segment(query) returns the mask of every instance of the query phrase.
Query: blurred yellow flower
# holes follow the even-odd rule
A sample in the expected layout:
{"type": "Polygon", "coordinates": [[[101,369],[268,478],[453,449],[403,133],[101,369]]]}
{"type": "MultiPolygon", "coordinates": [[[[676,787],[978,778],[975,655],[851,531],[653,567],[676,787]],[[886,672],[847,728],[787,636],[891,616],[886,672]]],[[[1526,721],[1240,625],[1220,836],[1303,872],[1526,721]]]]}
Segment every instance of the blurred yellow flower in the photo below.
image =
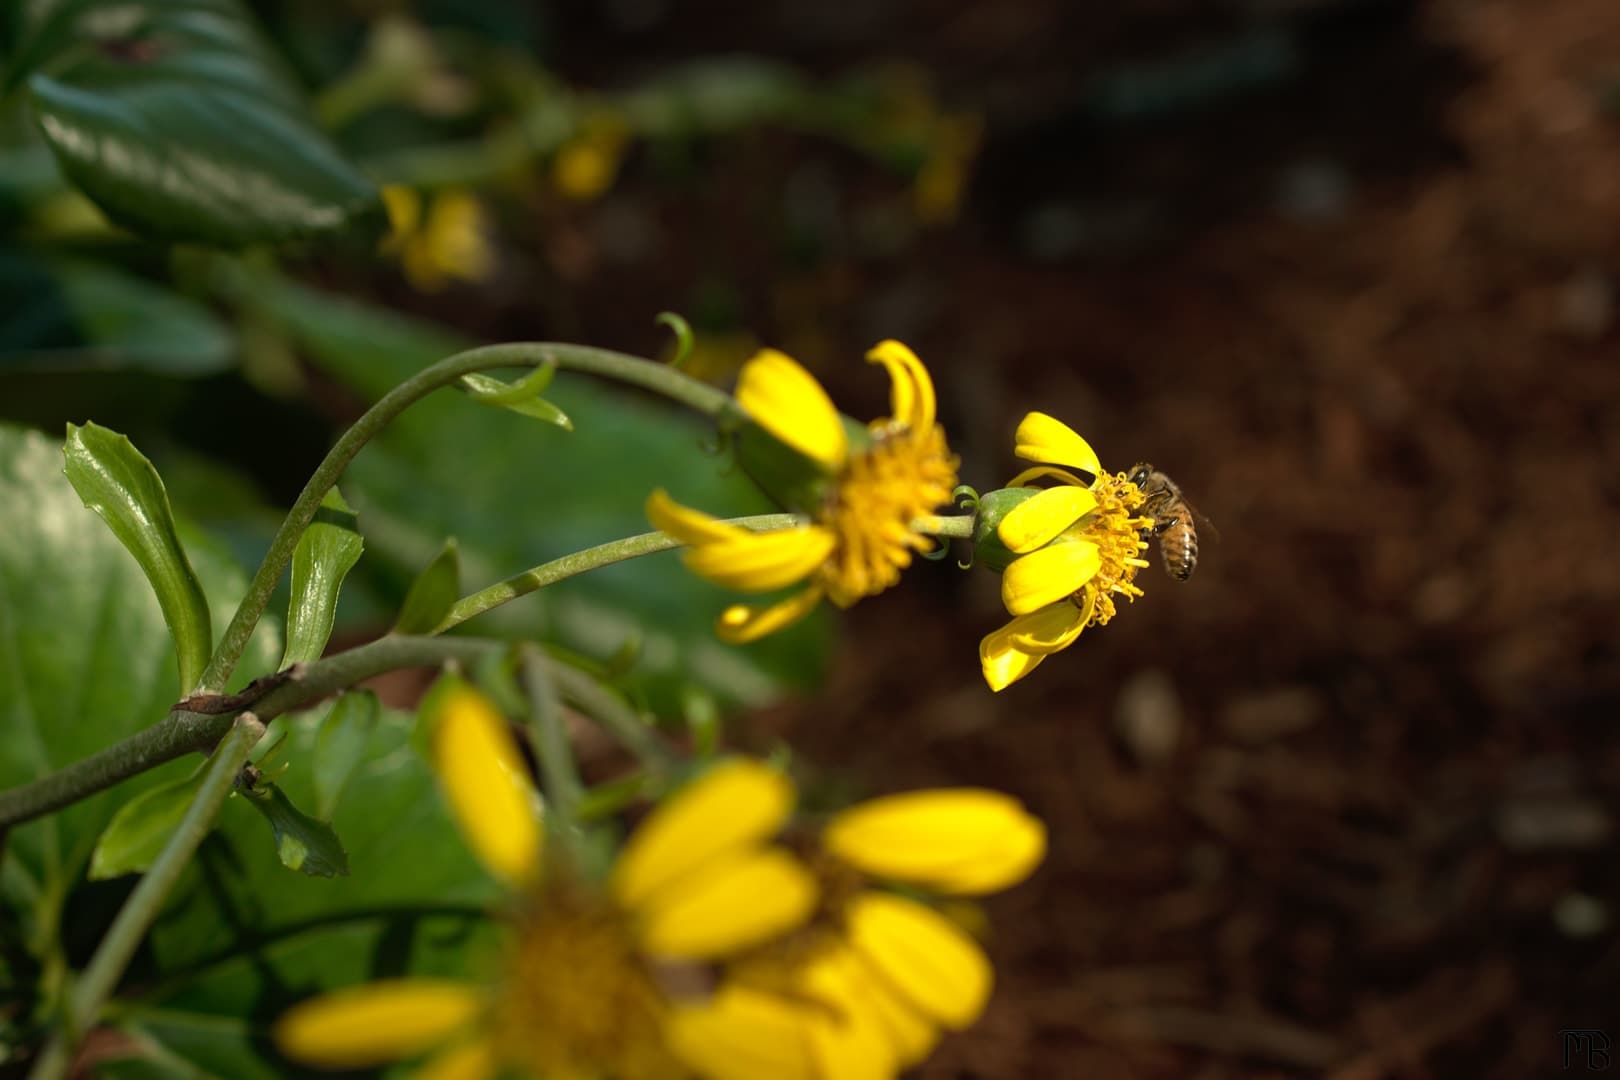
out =
{"type": "Polygon", "coordinates": [[[1015,454],[1042,464],[1013,476],[1007,487],[1031,486],[1034,479],[1055,479],[1059,486],[1044,488],[1009,511],[997,525],[996,538],[1017,558],[1003,570],[1001,595],[1005,609],[1015,618],[980,641],[980,659],[985,680],[997,692],[1029,674],[1044,658],[1071,645],[1088,625],[1104,625],[1116,614],[1115,595],[1131,600],[1143,593],[1134,583],[1137,571],[1148,564],[1139,555],[1148,546],[1142,535],[1154,525],[1151,518],[1135,516],[1145,497],[1123,474],[1106,474],[1091,446],[1068,426],[1041,412],[1030,412],[1017,429],[1015,454]],[[1068,469],[1078,470],[1096,479],[1084,479],[1068,469]]]}
{"type": "Polygon", "coordinates": [[[885,1080],[926,1058],[943,1030],[961,1030],[980,1017],[994,981],[990,961],[970,935],[926,903],[870,886],[876,880],[949,896],[979,895],[1011,886],[1029,875],[1045,854],[1045,827],[1011,797],[980,789],[936,789],[883,797],[853,807],[832,818],[821,837],[822,908],[815,923],[795,936],[733,963],[719,992],[708,1003],[677,1006],[668,1025],[670,1041],[707,1080],[737,1080],[768,1076],[785,1080],[885,1080]]]}
{"type": "Polygon", "coordinates": [[[817,895],[814,877],[791,854],[767,843],[790,815],[795,797],[788,779],[761,764],[739,759],[723,761],[659,805],[627,843],[603,886],[591,885],[551,863],[544,874],[537,800],[505,721],[481,693],[455,682],[431,705],[431,756],[450,808],[474,852],[497,877],[514,886],[517,910],[500,977],[486,984],[431,978],[400,978],[329,993],[294,1006],[274,1027],[281,1052],[302,1063],[336,1069],[367,1068],[430,1054],[419,1075],[474,1080],[513,1070],[543,1077],[611,1076],[631,1080],[676,1080],[689,1074],[665,1036],[673,1001],[659,978],[663,965],[716,960],[793,930],[810,916],[817,895]]]}
{"type": "Polygon", "coordinates": [[[794,360],[776,350],[764,350],[742,367],[736,400],[753,422],[825,480],[817,505],[803,507],[813,520],[795,527],[755,533],[678,504],[661,490],[648,499],[646,511],[653,525],[690,547],[684,561],[696,574],[723,586],[746,592],[768,592],[807,582],[800,592],[767,608],[735,604],[720,615],[716,633],[733,644],[755,640],[798,621],[825,597],[841,608],[893,586],[915,552],[928,550],[934,541],[911,525],[949,500],[956,481],[956,460],[936,419],[935,389],[926,368],[909,348],[891,339],[872,348],[867,360],[884,365],[891,378],[891,416],[873,421],[855,446],[841,416],[815,378],[794,360]]]}
{"type": "Polygon", "coordinates": [[[551,163],[553,185],[561,194],[576,201],[587,202],[600,197],[613,185],[630,142],[630,127],[622,114],[610,109],[595,109],[585,114],[573,135],[558,148],[551,163]]]}
{"type": "Polygon", "coordinates": [[[383,250],[397,255],[412,286],[423,292],[439,292],[451,279],[472,282],[487,280],[495,271],[495,256],[489,240],[489,226],[486,213],[474,195],[461,189],[448,189],[435,194],[425,208],[421,194],[403,185],[388,185],[381,189],[392,230],[384,242],[383,250]]]}
{"type": "Polygon", "coordinates": [[[976,114],[940,115],[931,126],[927,155],[913,182],[913,207],[918,218],[924,225],[950,225],[958,219],[971,176],[972,167],[983,140],[984,124],[982,116],[976,114]]]}

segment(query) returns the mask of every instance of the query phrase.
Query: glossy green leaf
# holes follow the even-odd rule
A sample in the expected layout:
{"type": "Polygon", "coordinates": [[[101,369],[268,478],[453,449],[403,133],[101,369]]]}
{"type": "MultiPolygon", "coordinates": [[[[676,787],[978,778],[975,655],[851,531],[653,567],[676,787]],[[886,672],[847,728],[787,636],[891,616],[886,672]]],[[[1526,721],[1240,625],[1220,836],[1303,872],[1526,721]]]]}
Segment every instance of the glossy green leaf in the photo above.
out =
{"type": "Polygon", "coordinates": [[[340,589],[344,578],[357,562],[363,550],[363,541],[358,531],[356,515],[335,486],[325,497],[315,517],[300,539],[293,556],[291,568],[291,586],[287,622],[287,648],[281,666],[318,659],[323,653],[332,630],[340,589]]]}
{"type": "Polygon", "coordinates": [[[480,373],[471,373],[462,377],[460,382],[475,392],[469,397],[479,404],[502,408],[549,423],[567,430],[573,430],[572,421],[564,411],[546,399],[533,395],[523,395],[507,396],[518,386],[480,373]]]}
{"type": "Polygon", "coordinates": [[[240,792],[250,805],[264,816],[271,828],[277,854],[283,866],[309,876],[320,877],[346,876],[349,871],[347,855],[332,826],[301,812],[275,783],[264,781],[250,789],[245,788],[240,792]]]}
{"type": "Polygon", "coordinates": [[[204,777],[204,770],[199,765],[190,775],[142,792],[119,809],[99,838],[92,854],[88,874],[93,881],[146,871],[160,852],[195,797],[204,777]]]}
{"type": "Polygon", "coordinates": [[[378,192],[339,152],[312,121],[303,94],[239,0],[56,0],[25,5],[22,38],[8,73],[8,87],[26,80],[38,124],[66,175],[123,226],[158,237],[229,245],[304,240],[355,232],[367,243],[380,236],[385,220],[378,192]]]}
{"type": "Polygon", "coordinates": [[[0,373],[23,371],[137,370],[167,375],[201,376],[228,368],[234,361],[235,343],[225,324],[205,307],[165,288],[107,265],[69,260],[40,260],[0,253],[0,296],[28,297],[26,305],[0,305],[0,373]]]}
{"type": "Polygon", "coordinates": [[[370,742],[372,732],[378,722],[379,702],[373,691],[362,689],[345,692],[331,708],[322,722],[316,739],[312,762],[315,816],[322,820],[331,821],[344,789],[370,742]]]}
{"type": "MultiPolygon", "coordinates": [[[[162,611],[136,561],[86,509],[63,473],[61,441],[0,423],[0,615],[0,789],[28,782],[91,754],[159,720],[182,694],[162,611]]],[[[58,927],[62,900],[90,858],[92,847],[118,807],[146,789],[188,775],[197,761],[176,761],[72,805],[46,819],[14,827],[8,835],[4,874],[32,887],[38,903],[0,913],[20,928],[58,927]]],[[[180,520],[181,533],[196,570],[214,602],[213,621],[222,626],[245,589],[246,578],[225,547],[180,520]]],[[[281,650],[275,619],[262,621],[231,688],[270,670],[281,650]]]]}
{"type": "Polygon", "coordinates": [[[116,537],[137,560],[158,599],[175,646],[181,687],[188,692],[194,688],[210,656],[212,641],[210,615],[206,597],[178,537],[166,490],[154,467],[126,437],[90,422],[81,427],[70,424],[64,452],[66,476],[86,505],[103,518],[116,537]]]}
{"type": "Polygon", "coordinates": [[[455,538],[449,538],[424,570],[417,576],[409,587],[393,631],[402,634],[416,634],[429,632],[441,622],[459,597],[460,589],[460,566],[458,548],[455,538]]]}
{"type": "MultiPolygon", "coordinates": [[[[416,974],[478,978],[498,964],[498,927],[482,913],[500,900],[501,890],[466,850],[424,761],[408,744],[413,715],[383,708],[333,821],[347,851],[351,876],[323,880],[288,873],[265,851],[264,822],[234,798],[199,855],[198,870],[182,880],[148,939],[141,966],[130,975],[136,995],[118,1000],[117,1013],[139,1039],[221,1078],[302,1075],[275,1055],[264,1035],[280,1012],[311,994],[383,977],[416,974]]],[[[294,802],[312,806],[313,776],[303,765],[316,753],[321,722],[318,712],[289,716],[288,771],[276,780],[294,802]]],[[[138,1044],[128,1048],[130,1055],[148,1056],[138,1044]]]]}
{"type": "MultiPolygon", "coordinates": [[[[613,390],[586,376],[562,372],[547,393],[573,416],[578,429],[565,435],[505,414],[477,408],[457,394],[437,394],[406,411],[352,464],[344,488],[366,516],[368,551],[399,568],[423,565],[445,535],[458,535],[468,591],[572,551],[651,529],[641,507],[650,490],[665,486],[681,501],[724,516],[775,511],[727,457],[712,454],[713,427],[674,408],[613,390]]],[[[827,659],[828,622],[821,613],[784,633],[741,648],[722,643],[713,634],[714,618],[739,597],[686,573],[674,554],[632,560],[560,583],[475,619],[476,632],[539,638],[602,661],[639,634],[642,651],[628,683],[674,711],[681,685],[697,681],[728,703],[758,703],[813,680],[827,659]]],[[[418,369],[469,344],[444,329],[320,295],[265,274],[230,282],[233,297],[282,322],[321,366],[368,397],[378,397],[418,369]]]]}

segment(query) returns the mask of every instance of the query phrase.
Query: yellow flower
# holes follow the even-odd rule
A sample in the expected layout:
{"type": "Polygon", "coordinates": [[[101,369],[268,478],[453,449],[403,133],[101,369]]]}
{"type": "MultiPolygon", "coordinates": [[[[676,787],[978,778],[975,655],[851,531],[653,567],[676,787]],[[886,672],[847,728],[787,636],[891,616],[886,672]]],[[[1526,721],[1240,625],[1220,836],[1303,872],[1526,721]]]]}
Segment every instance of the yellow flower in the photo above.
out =
{"type": "Polygon", "coordinates": [[[821,836],[822,911],[809,929],[733,964],[720,991],[707,1003],[677,1007],[669,1024],[669,1039],[707,1080],[737,1080],[764,1076],[793,1080],[884,1080],[926,1058],[943,1030],[959,1030],[973,1024],[982,1013],[994,980],[990,962],[974,939],[930,905],[870,885],[875,879],[948,896],[978,895],[1005,888],[1025,878],[1044,856],[1045,828],[1010,797],[979,789],[937,789],[884,797],[860,804],[834,817],[821,836]]]}
{"type": "Polygon", "coordinates": [[[475,283],[489,278],[495,270],[495,259],[488,237],[489,228],[484,208],[472,194],[455,188],[433,195],[424,219],[422,196],[414,190],[401,185],[387,185],[381,190],[392,228],[383,248],[398,255],[409,283],[422,292],[439,292],[452,278],[475,283]]]}
{"type": "Polygon", "coordinates": [[[431,978],[394,979],[325,994],[294,1007],[275,1026],[275,1042],[290,1059],[327,1068],[367,1068],[431,1053],[420,1075],[468,1080],[514,1071],[548,1077],[614,1076],[623,1080],[676,1080],[689,1074],[664,1035],[674,1000],[659,978],[673,964],[716,960],[794,929],[810,915],[816,896],[815,878],[788,852],[767,844],[793,810],[793,787],[779,772],[741,758],[721,762],[656,808],[625,846],[604,885],[586,883],[551,860],[543,871],[538,802],[504,720],[481,694],[456,682],[432,705],[431,755],[451,810],[473,850],[494,874],[515,887],[516,913],[500,976],[487,984],[431,978]]]}
{"type": "Polygon", "coordinates": [[[551,165],[553,183],[560,194],[584,203],[597,199],[612,186],[630,142],[630,128],[623,115],[611,109],[599,108],[586,113],[574,134],[558,148],[551,165]]]}
{"type": "Polygon", "coordinates": [[[1002,571],[1002,601],[1012,620],[980,641],[980,657],[984,676],[991,689],[997,692],[1027,675],[1047,656],[1070,646],[1087,626],[1105,624],[1116,614],[1115,595],[1131,600],[1143,593],[1134,583],[1137,571],[1148,564],[1139,555],[1147,546],[1142,531],[1152,528],[1152,519],[1135,516],[1145,497],[1123,474],[1106,474],[1091,446],[1068,426],[1041,412],[1030,412],[1017,428],[1015,452],[1020,457],[1042,463],[1011,478],[1008,488],[1030,486],[1035,479],[1055,479],[1059,486],[1042,488],[1007,512],[996,527],[996,539],[1016,558],[1002,571]],[[1077,470],[1095,479],[1085,479],[1068,469],[1077,470]]]}
{"type": "Polygon", "coordinates": [[[872,348],[867,360],[884,365],[891,378],[891,416],[871,422],[865,439],[853,440],[837,410],[815,378],[794,360],[775,350],[764,350],[743,366],[736,395],[742,410],[774,441],[790,449],[822,481],[815,505],[799,506],[812,520],[791,528],[755,533],[678,504],[659,490],[646,503],[652,524],[691,548],[684,561],[696,574],[723,586],[746,592],[765,592],[805,583],[797,594],[765,608],[734,604],[718,617],[717,634],[733,644],[755,640],[800,620],[825,597],[841,608],[893,586],[915,552],[928,550],[934,541],[911,528],[913,521],[949,501],[956,479],[956,460],[936,419],[935,389],[926,368],[909,348],[891,339],[872,348]]]}

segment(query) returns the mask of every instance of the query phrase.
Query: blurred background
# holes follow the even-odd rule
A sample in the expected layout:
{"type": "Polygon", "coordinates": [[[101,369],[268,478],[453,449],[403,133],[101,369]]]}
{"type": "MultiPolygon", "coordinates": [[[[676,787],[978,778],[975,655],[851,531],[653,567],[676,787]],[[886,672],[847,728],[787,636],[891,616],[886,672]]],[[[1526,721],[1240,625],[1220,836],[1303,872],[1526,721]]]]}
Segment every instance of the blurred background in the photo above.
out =
{"type": "MultiPolygon", "coordinates": [[[[884,336],[907,341],[933,370],[964,481],[988,490],[1016,471],[1010,434],[1026,409],[1048,410],[1084,433],[1111,469],[1148,459],[1170,474],[1213,525],[1190,583],[1145,570],[1146,597],[1002,695],[982,686],[974,644],[1003,620],[991,575],[923,562],[893,591],[787,641],[740,653],[660,628],[705,625],[721,602],[663,558],[629,576],[515,616],[602,663],[699,669],[710,694],[745,705],[731,729],[745,746],[787,737],[827,797],[919,785],[982,784],[1014,792],[1050,825],[1051,854],[1033,881],[987,903],[999,988],[984,1023],[947,1041],[921,1072],[926,1077],[1528,1077],[1561,1071],[1561,1029],[1620,1029],[1620,657],[1620,382],[1614,321],[1620,257],[1620,5],[1590,0],[1179,0],[819,3],[261,0],[253,5],[339,143],[376,177],[407,187],[390,250],[237,257],[143,245],[104,227],[14,124],[0,199],[0,417],[56,431],[87,416],[129,433],[161,466],[177,504],[252,558],[340,426],[402,373],[469,340],[562,339],[657,356],[670,348],[656,313],[681,311],[698,331],[694,370],[722,384],[763,343],[807,364],[853,416],[881,414],[886,380],[860,357],[884,336]],[[652,595],[661,606],[645,627],[615,604],[652,595]]],[[[579,430],[533,435],[534,461],[504,426],[408,431],[356,465],[368,561],[343,625],[353,642],[378,631],[408,574],[452,531],[487,581],[559,552],[633,531],[649,486],[695,491],[632,418],[605,434],[586,399],[561,398],[579,430]],[[600,513],[552,511],[585,482],[600,513]]],[[[729,488],[706,508],[747,512],[749,495],[729,488]]]]}

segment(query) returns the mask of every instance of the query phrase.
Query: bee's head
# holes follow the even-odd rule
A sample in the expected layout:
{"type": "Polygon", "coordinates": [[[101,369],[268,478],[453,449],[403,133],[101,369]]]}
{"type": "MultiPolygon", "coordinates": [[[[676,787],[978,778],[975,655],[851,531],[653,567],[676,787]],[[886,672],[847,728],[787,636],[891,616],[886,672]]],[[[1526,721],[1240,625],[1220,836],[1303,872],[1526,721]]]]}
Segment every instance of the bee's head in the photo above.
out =
{"type": "Polygon", "coordinates": [[[1132,467],[1128,477],[1129,482],[1140,488],[1144,487],[1147,481],[1154,470],[1150,463],[1142,462],[1132,467]]]}

